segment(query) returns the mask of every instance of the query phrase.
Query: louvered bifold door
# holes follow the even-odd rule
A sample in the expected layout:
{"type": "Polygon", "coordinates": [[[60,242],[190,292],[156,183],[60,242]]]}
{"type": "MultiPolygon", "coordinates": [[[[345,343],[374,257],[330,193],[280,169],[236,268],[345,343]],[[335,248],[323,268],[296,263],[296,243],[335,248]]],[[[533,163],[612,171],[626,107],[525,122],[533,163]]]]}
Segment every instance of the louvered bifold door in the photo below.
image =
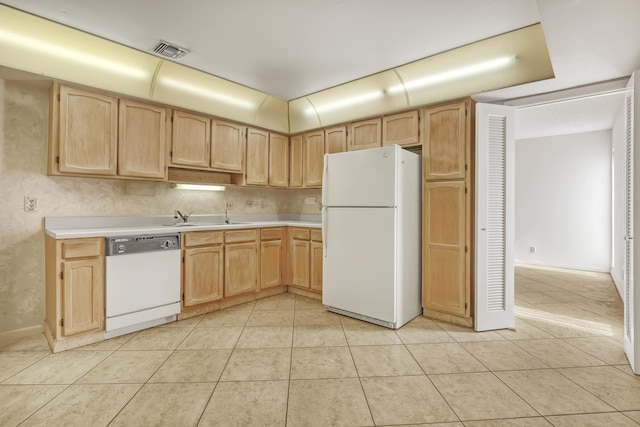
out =
{"type": "Polygon", "coordinates": [[[624,349],[633,370],[636,372],[640,372],[640,366],[635,366],[634,353],[634,304],[633,249],[633,204],[634,200],[633,193],[633,170],[634,166],[633,159],[634,154],[633,145],[633,97],[629,93],[625,98],[625,212],[625,255],[624,278],[625,285],[624,290],[624,349]]]}
{"type": "Polygon", "coordinates": [[[475,238],[476,247],[475,270],[475,330],[480,331],[515,327],[514,310],[514,273],[513,258],[514,230],[514,137],[514,111],[512,107],[478,103],[476,113],[476,215],[475,238]]]}

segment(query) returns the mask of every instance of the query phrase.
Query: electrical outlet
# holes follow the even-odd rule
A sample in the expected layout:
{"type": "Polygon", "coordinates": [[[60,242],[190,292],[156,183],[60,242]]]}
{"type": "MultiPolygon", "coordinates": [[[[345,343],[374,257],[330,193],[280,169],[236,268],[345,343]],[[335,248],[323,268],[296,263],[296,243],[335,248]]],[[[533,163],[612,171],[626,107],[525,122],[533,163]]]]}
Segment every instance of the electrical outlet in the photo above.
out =
{"type": "Polygon", "coordinates": [[[39,209],[37,197],[33,196],[24,196],[24,210],[27,212],[39,211],[37,210],[39,209]]]}
{"type": "Polygon", "coordinates": [[[253,201],[251,200],[246,200],[246,207],[252,207],[253,205],[253,201]]]}
{"type": "Polygon", "coordinates": [[[530,253],[535,254],[536,250],[536,247],[534,246],[530,246],[530,253]]]}
{"type": "Polygon", "coordinates": [[[233,202],[231,201],[225,201],[224,204],[225,202],[225,207],[227,210],[231,210],[233,207],[233,202]]]}

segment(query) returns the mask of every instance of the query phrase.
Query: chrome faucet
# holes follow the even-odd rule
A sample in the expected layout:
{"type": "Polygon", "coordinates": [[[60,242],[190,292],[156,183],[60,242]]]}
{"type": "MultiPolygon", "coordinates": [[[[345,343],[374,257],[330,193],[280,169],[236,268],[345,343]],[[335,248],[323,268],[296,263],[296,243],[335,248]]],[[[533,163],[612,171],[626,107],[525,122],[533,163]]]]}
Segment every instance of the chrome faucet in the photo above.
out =
{"type": "Polygon", "coordinates": [[[228,216],[228,207],[225,203],[225,218],[224,220],[225,224],[229,224],[230,222],[230,218],[228,216]]]}
{"type": "Polygon", "coordinates": [[[190,212],[189,214],[182,214],[179,210],[175,210],[174,215],[174,219],[178,219],[176,218],[180,217],[184,223],[187,223],[189,219],[190,215],[194,212],[190,212]]]}

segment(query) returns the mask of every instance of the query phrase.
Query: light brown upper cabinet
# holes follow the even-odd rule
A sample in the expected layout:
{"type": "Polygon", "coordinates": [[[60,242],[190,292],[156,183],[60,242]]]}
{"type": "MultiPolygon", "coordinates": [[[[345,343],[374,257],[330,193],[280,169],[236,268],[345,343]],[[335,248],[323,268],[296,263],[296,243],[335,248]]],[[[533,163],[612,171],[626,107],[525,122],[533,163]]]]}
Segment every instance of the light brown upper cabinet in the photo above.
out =
{"type": "Polygon", "coordinates": [[[118,164],[118,175],[135,178],[165,179],[167,175],[166,162],[166,117],[167,113],[165,108],[150,105],[128,100],[120,99],[119,113],[118,164]]]}
{"type": "Polygon", "coordinates": [[[289,184],[289,138],[286,136],[273,133],[269,133],[269,186],[286,188],[289,184]]]}
{"type": "Polygon", "coordinates": [[[205,169],[209,167],[210,148],[211,138],[211,120],[207,117],[184,112],[178,110],[174,110],[172,123],[172,147],[170,153],[170,165],[174,166],[205,169]]]}
{"type": "Polygon", "coordinates": [[[382,145],[387,146],[395,144],[402,146],[414,146],[420,144],[419,131],[419,114],[418,110],[415,110],[406,112],[383,117],[382,120],[382,145]]]}
{"type": "Polygon", "coordinates": [[[325,152],[329,154],[334,153],[343,152],[347,151],[347,135],[346,126],[337,126],[325,130],[325,152]]]}
{"type": "Polygon", "coordinates": [[[323,130],[316,131],[303,134],[303,183],[304,187],[321,187],[322,183],[323,167],[325,147],[324,134],[323,130]]]}
{"type": "Polygon", "coordinates": [[[350,125],[348,150],[351,151],[372,148],[381,147],[381,135],[382,121],[380,117],[373,119],[355,122],[350,125]]]}
{"type": "Polygon", "coordinates": [[[466,119],[466,101],[459,102],[428,108],[422,109],[423,139],[423,174],[425,179],[451,179],[466,178],[466,165],[465,150],[467,138],[466,119]]]}
{"type": "Polygon", "coordinates": [[[64,174],[94,176],[115,176],[117,172],[118,116],[118,98],[97,94],[74,88],[54,84],[51,91],[50,104],[49,149],[48,174],[64,174]]]}
{"type": "Polygon", "coordinates": [[[289,187],[294,188],[299,188],[303,186],[303,134],[299,134],[290,137],[289,162],[290,167],[289,170],[289,187]]]}
{"type": "Polygon", "coordinates": [[[269,133],[258,129],[248,128],[247,131],[246,170],[245,175],[245,185],[267,186],[269,182],[269,133]]]}
{"type": "Polygon", "coordinates": [[[243,173],[244,169],[244,161],[246,140],[245,137],[246,128],[238,124],[216,120],[212,120],[211,143],[211,161],[210,165],[212,169],[229,172],[243,173]]]}

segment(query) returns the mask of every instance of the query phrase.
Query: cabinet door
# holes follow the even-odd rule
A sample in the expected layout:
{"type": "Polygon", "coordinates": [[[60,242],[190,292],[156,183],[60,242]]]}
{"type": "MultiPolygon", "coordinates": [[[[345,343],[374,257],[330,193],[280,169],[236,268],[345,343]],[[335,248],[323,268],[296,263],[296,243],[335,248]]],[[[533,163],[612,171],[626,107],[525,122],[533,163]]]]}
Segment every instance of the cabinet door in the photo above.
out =
{"type": "Polygon", "coordinates": [[[289,181],[289,138],[285,136],[271,133],[269,137],[269,186],[287,188],[289,181]]]}
{"type": "Polygon", "coordinates": [[[465,183],[461,180],[451,182],[425,182],[423,188],[423,307],[436,311],[453,314],[460,316],[467,316],[470,311],[470,289],[466,280],[466,227],[465,183]]]}
{"type": "Polygon", "coordinates": [[[184,294],[183,305],[187,307],[218,300],[223,297],[224,275],[224,253],[223,246],[219,246],[201,247],[197,248],[185,249],[184,254],[184,294]]]}
{"type": "Polygon", "coordinates": [[[166,154],[165,147],[166,109],[133,101],[121,99],[119,111],[118,167],[118,175],[122,176],[140,178],[152,178],[165,179],[167,173],[165,165],[166,154]]]}
{"type": "Polygon", "coordinates": [[[211,126],[211,121],[209,118],[174,110],[173,114],[172,135],[172,147],[170,155],[172,165],[199,168],[209,168],[209,162],[211,126]]]}
{"type": "Polygon", "coordinates": [[[303,166],[303,181],[304,187],[321,187],[322,183],[323,166],[325,146],[324,141],[324,131],[317,131],[315,132],[303,134],[303,157],[304,161],[303,166]]]}
{"type": "Polygon", "coordinates": [[[265,241],[261,242],[261,253],[260,262],[261,266],[260,277],[260,289],[264,289],[275,286],[281,285],[282,256],[282,240],[274,240],[272,241],[265,241]]]}
{"type": "Polygon", "coordinates": [[[464,179],[466,175],[465,153],[466,141],[466,101],[430,108],[422,109],[423,135],[423,177],[428,180],[437,179],[464,179]]]}
{"type": "Polygon", "coordinates": [[[114,97],[100,95],[76,89],[60,86],[59,110],[58,169],[59,173],[116,176],[118,111],[118,100],[114,97]]]}
{"type": "Polygon", "coordinates": [[[322,242],[312,241],[310,243],[310,289],[321,292],[322,290],[322,272],[323,264],[322,266],[323,256],[323,246],[322,242]]]}
{"type": "Polygon", "coordinates": [[[293,188],[302,187],[303,183],[303,135],[296,135],[290,137],[290,157],[289,180],[289,187],[293,188]]]}
{"type": "Polygon", "coordinates": [[[343,152],[347,151],[347,137],[346,126],[338,126],[329,129],[325,129],[325,152],[329,154],[334,153],[343,152]]]}
{"type": "Polygon", "coordinates": [[[212,125],[211,150],[211,168],[224,171],[240,173],[244,171],[245,139],[245,129],[243,126],[233,123],[218,121],[213,120],[212,125]]]}
{"type": "Polygon", "coordinates": [[[419,144],[419,115],[418,110],[414,110],[403,113],[383,117],[382,122],[382,145],[387,146],[395,144],[402,146],[411,146],[419,144]]]}
{"type": "Polygon", "coordinates": [[[381,118],[373,119],[352,123],[350,127],[349,138],[349,144],[348,149],[349,151],[379,147],[381,146],[381,118]]]}
{"type": "Polygon", "coordinates": [[[225,246],[225,281],[224,296],[228,297],[257,290],[258,277],[257,246],[256,242],[249,243],[233,244],[225,246]]]}
{"type": "Polygon", "coordinates": [[[104,310],[103,295],[103,262],[101,258],[67,261],[63,262],[63,273],[61,301],[62,305],[62,336],[69,336],[92,331],[98,331],[103,329],[104,310]]]}
{"type": "Polygon", "coordinates": [[[267,186],[269,179],[269,133],[265,131],[249,128],[247,132],[246,175],[246,184],[250,185],[267,186]]]}
{"type": "Polygon", "coordinates": [[[310,242],[307,240],[292,239],[292,244],[290,257],[292,277],[292,284],[300,287],[309,288],[310,286],[309,282],[310,266],[310,242]]]}

